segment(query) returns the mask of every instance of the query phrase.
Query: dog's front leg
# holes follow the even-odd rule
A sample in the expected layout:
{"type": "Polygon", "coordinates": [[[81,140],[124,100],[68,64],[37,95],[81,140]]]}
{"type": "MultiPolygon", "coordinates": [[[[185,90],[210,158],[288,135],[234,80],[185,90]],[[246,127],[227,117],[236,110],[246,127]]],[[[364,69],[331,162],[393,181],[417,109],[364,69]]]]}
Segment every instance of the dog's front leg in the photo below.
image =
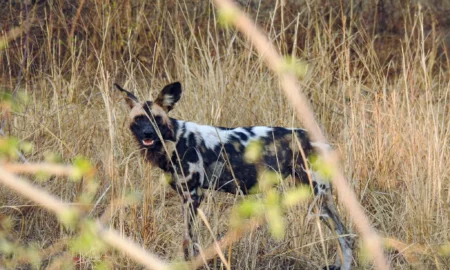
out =
{"type": "Polygon", "coordinates": [[[197,190],[200,188],[198,188],[189,192],[183,192],[183,209],[185,229],[184,239],[183,244],[183,248],[185,260],[189,260],[192,256],[193,257],[197,256],[199,252],[198,248],[197,235],[195,228],[196,217],[197,215],[197,210],[200,205],[202,200],[201,190],[197,190]]]}

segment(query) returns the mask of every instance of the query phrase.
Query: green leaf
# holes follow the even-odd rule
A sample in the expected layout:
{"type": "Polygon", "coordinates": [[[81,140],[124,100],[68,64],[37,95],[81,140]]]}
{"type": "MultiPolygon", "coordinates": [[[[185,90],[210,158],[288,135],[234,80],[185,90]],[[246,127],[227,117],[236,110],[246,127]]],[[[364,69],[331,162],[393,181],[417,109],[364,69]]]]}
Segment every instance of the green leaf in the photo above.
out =
{"type": "Polygon", "coordinates": [[[172,176],[173,175],[169,173],[165,173],[161,176],[163,176],[162,179],[163,184],[170,185],[173,181],[172,176]]]}
{"type": "Polygon", "coordinates": [[[263,202],[262,201],[255,198],[248,198],[244,200],[234,208],[232,213],[231,216],[230,225],[234,228],[236,228],[242,225],[245,221],[245,220],[249,219],[253,217],[263,216],[265,211],[265,206],[263,202]]]}
{"type": "Polygon", "coordinates": [[[7,113],[11,111],[18,112],[20,112],[24,110],[26,105],[27,105],[29,100],[28,96],[25,92],[21,91],[18,91],[15,97],[10,93],[6,92],[0,92],[0,110],[7,113]]]}
{"type": "Polygon", "coordinates": [[[296,58],[291,56],[286,56],[283,61],[279,68],[280,72],[284,73],[286,72],[294,74],[299,78],[302,79],[306,76],[308,70],[308,66],[307,63],[296,58]]]}
{"type": "Polygon", "coordinates": [[[185,270],[192,269],[192,267],[187,262],[183,261],[176,261],[171,263],[170,262],[169,269],[172,270],[185,270]]]}
{"type": "Polygon", "coordinates": [[[258,180],[258,184],[260,191],[264,192],[269,190],[270,189],[274,188],[274,186],[280,182],[282,177],[281,176],[280,174],[274,171],[268,170],[270,171],[265,171],[260,174],[261,175],[259,179],[258,180]]]}
{"type": "Polygon", "coordinates": [[[21,112],[25,110],[25,108],[29,101],[28,95],[25,92],[21,91],[19,92],[17,92],[15,100],[13,100],[12,105],[12,110],[15,112],[21,112]]]}
{"type": "Polygon", "coordinates": [[[37,171],[35,175],[36,180],[40,182],[45,182],[49,179],[51,175],[48,173],[44,171],[37,171]]]}
{"type": "Polygon", "coordinates": [[[68,209],[59,215],[58,217],[61,223],[67,227],[70,228],[75,226],[79,218],[79,212],[74,209],[68,209]]]}
{"type": "Polygon", "coordinates": [[[0,221],[0,227],[2,227],[2,232],[8,232],[13,229],[14,223],[11,217],[7,216],[4,216],[0,221]]]}
{"type": "Polygon", "coordinates": [[[35,269],[39,269],[41,262],[40,250],[38,245],[37,243],[32,245],[28,248],[26,248],[25,252],[24,257],[26,257],[34,267],[35,269]]]}
{"type": "Polygon", "coordinates": [[[100,240],[96,232],[96,226],[95,222],[91,221],[87,221],[82,224],[81,228],[80,233],[76,238],[71,241],[70,246],[70,250],[74,253],[78,253],[92,255],[97,255],[101,254],[107,250],[107,246],[104,242],[100,240]]]}
{"type": "Polygon", "coordinates": [[[359,254],[359,260],[362,266],[368,266],[372,258],[372,256],[367,246],[367,244],[371,244],[369,243],[363,242],[362,239],[359,245],[360,249],[359,254]]]}
{"type": "Polygon", "coordinates": [[[441,246],[440,245],[439,252],[442,256],[450,256],[450,244],[445,244],[441,246]]]}
{"type": "Polygon", "coordinates": [[[311,167],[314,171],[318,173],[320,177],[324,180],[330,181],[335,174],[336,172],[336,168],[330,163],[325,161],[321,156],[315,155],[311,155],[308,159],[311,165],[311,167]]]}
{"type": "Polygon", "coordinates": [[[82,157],[76,157],[73,164],[74,165],[74,169],[71,176],[71,179],[76,182],[80,181],[83,176],[89,177],[93,177],[95,171],[91,164],[89,160],[82,157]]]}
{"type": "Polygon", "coordinates": [[[227,27],[231,25],[236,19],[239,14],[239,11],[234,8],[220,8],[218,12],[218,23],[224,27],[227,27]]]}
{"type": "Polygon", "coordinates": [[[289,190],[284,194],[283,199],[283,205],[287,207],[291,207],[297,204],[310,198],[311,194],[311,188],[307,185],[300,185],[300,186],[293,189],[289,190]]]}
{"type": "Polygon", "coordinates": [[[244,157],[244,161],[251,164],[254,163],[258,162],[262,156],[262,151],[263,149],[262,142],[258,140],[253,140],[252,142],[251,140],[245,149],[244,157]]]}
{"type": "Polygon", "coordinates": [[[13,159],[17,159],[18,157],[19,144],[19,140],[17,138],[13,137],[0,137],[0,156],[5,156],[8,158],[13,159]]]}
{"type": "Polygon", "coordinates": [[[45,151],[43,154],[44,159],[46,162],[53,163],[60,163],[62,162],[62,158],[61,154],[49,151],[45,151]]]}
{"type": "Polygon", "coordinates": [[[285,223],[280,205],[280,197],[278,193],[274,188],[267,193],[266,200],[266,218],[269,226],[269,230],[273,238],[280,240],[285,236],[285,223]]]}
{"type": "Polygon", "coordinates": [[[7,254],[13,254],[15,252],[16,248],[14,244],[10,242],[5,239],[0,239],[0,253],[7,254]]]}
{"type": "Polygon", "coordinates": [[[3,109],[10,108],[12,107],[12,103],[13,97],[12,99],[12,94],[7,92],[0,92],[0,104],[2,108],[3,109]]]}
{"type": "Polygon", "coordinates": [[[114,268],[112,264],[112,262],[108,261],[99,261],[101,262],[96,262],[94,265],[93,269],[100,270],[107,270],[112,269],[114,268]]]}
{"type": "Polygon", "coordinates": [[[244,218],[250,218],[256,216],[258,216],[264,213],[264,208],[265,208],[263,204],[260,200],[254,199],[249,199],[245,200],[238,206],[237,211],[239,215],[239,217],[244,218]]]}
{"type": "Polygon", "coordinates": [[[25,142],[25,141],[20,144],[20,148],[24,153],[28,153],[27,154],[32,152],[33,148],[33,143],[29,142],[25,142]]]}

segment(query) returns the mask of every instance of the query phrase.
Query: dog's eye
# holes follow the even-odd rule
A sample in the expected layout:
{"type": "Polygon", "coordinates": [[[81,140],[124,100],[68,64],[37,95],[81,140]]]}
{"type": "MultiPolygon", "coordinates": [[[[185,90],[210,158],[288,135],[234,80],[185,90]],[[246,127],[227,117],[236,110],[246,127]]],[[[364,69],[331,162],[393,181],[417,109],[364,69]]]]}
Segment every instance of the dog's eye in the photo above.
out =
{"type": "Polygon", "coordinates": [[[141,115],[136,117],[135,117],[134,121],[137,122],[142,121],[146,119],[146,116],[141,115]]]}
{"type": "Polygon", "coordinates": [[[159,124],[162,122],[162,117],[160,116],[155,116],[154,118],[156,123],[159,124]]]}

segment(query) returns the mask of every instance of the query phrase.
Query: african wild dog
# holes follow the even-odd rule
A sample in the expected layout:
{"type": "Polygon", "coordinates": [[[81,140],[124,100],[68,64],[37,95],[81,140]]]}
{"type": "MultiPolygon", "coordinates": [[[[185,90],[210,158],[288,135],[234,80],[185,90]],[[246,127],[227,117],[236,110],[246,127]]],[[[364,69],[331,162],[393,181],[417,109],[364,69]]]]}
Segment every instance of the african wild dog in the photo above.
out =
{"type": "Polygon", "coordinates": [[[341,265],[341,256],[337,256],[336,264],[333,268],[350,269],[352,257],[353,239],[349,236],[338,214],[331,193],[331,188],[329,183],[320,179],[317,173],[311,171],[310,176],[306,172],[301,152],[298,145],[302,147],[303,155],[307,157],[321,150],[329,145],[310,142],[306,130],[263,126],[229,128],[201,125],[191,122],[179,120],[169,117],[168,113],[180,99],[182,90],[180,82],[175,82],[164,87],[155,101],[139,102],[135,96],[115,83],[118,89],[127,94],[126,101],[131,109],[130,116],[130,128],[140,147],[146,159],[172,176],[171,186],[182,196],[185,222],[187,228],[183,245],[186,259],[197,252],[195,245],[196,237],[192,228],[198,208],[203,198],[202,189],[212,189],[237,194],[246,194],[256,185],[258,180],[257,173],[259,168],[277,171],[285,178],[291,175],[300,183],[309,184],[311,179],[314,192],[317,198],[321,198],[320,213],[323,221],[340,236],[339,240],[343,261],[341,265]],[[257,164],[245,162],[244,157],[245,148],[251,141],[260,141],[262,146],[262,155],[257,164]],[[332,220],[333,224],[328,223],[328,217],[332,220]]]}

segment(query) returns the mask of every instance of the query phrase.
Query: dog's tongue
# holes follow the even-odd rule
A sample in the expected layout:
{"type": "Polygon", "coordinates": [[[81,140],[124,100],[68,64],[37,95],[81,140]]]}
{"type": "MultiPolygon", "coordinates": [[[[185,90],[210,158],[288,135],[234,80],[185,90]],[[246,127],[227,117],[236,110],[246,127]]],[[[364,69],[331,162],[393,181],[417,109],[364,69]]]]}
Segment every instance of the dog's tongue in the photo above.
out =
{"type": "Polygon", "coordinates": [[[147,139],[143,139],[143,145],[148,146],[149,146],[153,145],[154,141],[155,140],[147,139]]]}

